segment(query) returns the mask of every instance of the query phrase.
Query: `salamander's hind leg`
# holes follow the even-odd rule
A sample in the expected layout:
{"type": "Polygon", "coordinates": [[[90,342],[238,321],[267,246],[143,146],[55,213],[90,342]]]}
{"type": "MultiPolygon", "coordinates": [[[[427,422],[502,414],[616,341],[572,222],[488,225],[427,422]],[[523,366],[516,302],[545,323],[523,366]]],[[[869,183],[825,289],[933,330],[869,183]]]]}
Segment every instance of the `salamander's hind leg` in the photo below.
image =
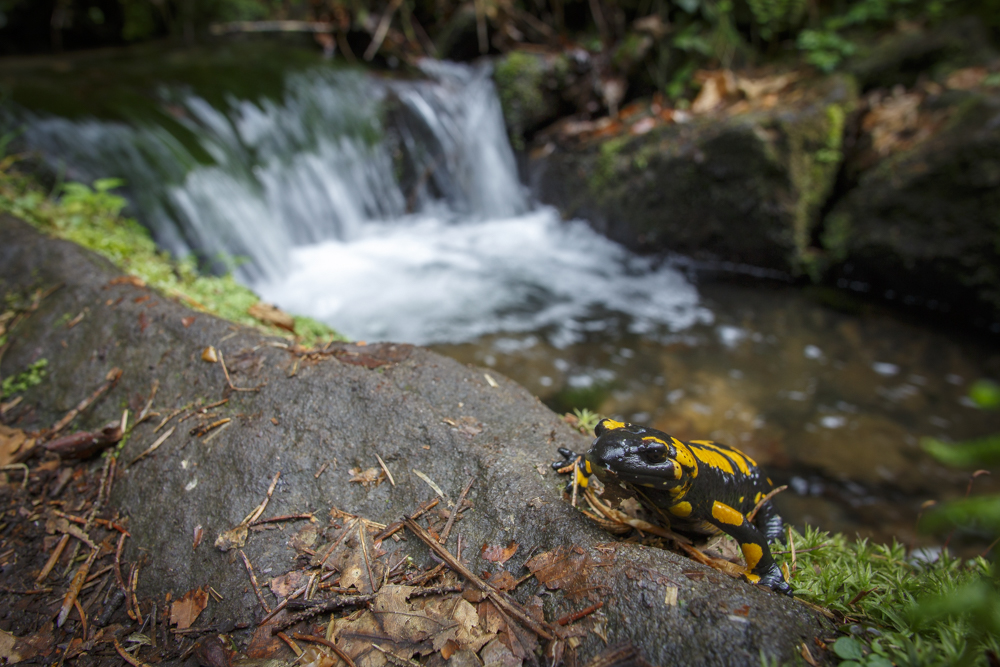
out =
{"type": "Polygon", "coordinates": [[[754,519],[754,523],[760,532],[764,534],[768,542],[778,542],[784,544],[784,526],[783,521],[770,501],[763,504],[754,519]]]}
{"type": "Polygon", "coordinates": [[[750,572],[749,578],[752,582],[768,586],[773,590],[792,596],[792,589],[785,580],[780,569],[773,559],[765,536],[758,528],[748,521],[743,513],[719,501],[714,501],[709,522],[738,541],[750,572]]]}

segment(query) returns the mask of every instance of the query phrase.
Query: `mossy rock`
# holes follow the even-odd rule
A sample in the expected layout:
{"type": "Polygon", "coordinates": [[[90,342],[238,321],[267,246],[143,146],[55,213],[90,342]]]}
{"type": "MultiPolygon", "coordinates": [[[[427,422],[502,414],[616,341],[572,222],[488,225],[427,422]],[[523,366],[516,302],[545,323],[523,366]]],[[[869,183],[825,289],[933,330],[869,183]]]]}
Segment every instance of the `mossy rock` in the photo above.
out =
{"type": "Polygon", "coordinates": [[[566,54],[548,54],[516,50],[507,53],[496,61],[494,67],[494,78],[501,104],[508,133],[515,148],[522,149],[532,133],[580,105],[580,87],[587,82],[588,63],[576,63],[566,54]]]}
{"type": "Polygon", "coordinates": [[[972,312],[979,325],[989,325],[1000,319],[1000,123],[1000,90],[985,88],[975,91],[949,91],[924,98],[918,113],[927,117],[926,131],[914,141],[901,142],[886,154],[873,160],[870,153],[853,157],[852,162],[871,164],[866,168],[850,165],[849,171],[857,172],[857,184],[831,211],[825,221],[824,243],[845,260],[835,268],[835,280],[848,281],[867,292],[946,313],[972,312]]]}
{"type": "Polygon", "coordinates": [[[783,95],[779,105],[732,115],[722,112],[699,115],[684,123],[662,124],[646,134],[634,136],[625,129],[616,137],[581,143],[554,142],[531,163],[532,181],[540,200],[558,206],[566,217],[584,217],[612,238],[634,248],[682,253],[701,259],[741,263],[793,273],[810,271],[813,254],[811,245],[820,210],[832,190],[840,162],[844,120],[857,104],[856,86],[849,76],[840,75],[804,82],[783,95]]]}

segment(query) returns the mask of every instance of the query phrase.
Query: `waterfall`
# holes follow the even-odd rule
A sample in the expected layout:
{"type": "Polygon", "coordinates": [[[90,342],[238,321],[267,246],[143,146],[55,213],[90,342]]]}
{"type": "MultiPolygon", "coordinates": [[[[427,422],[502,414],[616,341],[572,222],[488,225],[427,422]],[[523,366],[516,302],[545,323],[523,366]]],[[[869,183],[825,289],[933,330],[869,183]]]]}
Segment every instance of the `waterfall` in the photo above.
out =
{"type": "Polygon", "coordinates": [[[26,113],[24,141],[69,179],[87,182],[110,175],[125,178],[132,209],[161,245],[180,257],[194,252],[217,268],[229,269],[271,301],[288,310],[318,317],[354,337],[429,342],[468,340],[490,332],[547,330],[551,340],[564,345],[606,324],[609,311],[624,316],[633,330],[680,329],[711,317],[680,273],[634,256],[577,222],[563,223],[554,210],[531,204],[518,176],[489,67],[425,61],[422,80],[395,80],[325,67],[287,75],[282,99],[247,100],[230,97],[215,106],[193,93],[178,88],[161,89],[161,117],[134,121],[76,120],[26,113]]]}

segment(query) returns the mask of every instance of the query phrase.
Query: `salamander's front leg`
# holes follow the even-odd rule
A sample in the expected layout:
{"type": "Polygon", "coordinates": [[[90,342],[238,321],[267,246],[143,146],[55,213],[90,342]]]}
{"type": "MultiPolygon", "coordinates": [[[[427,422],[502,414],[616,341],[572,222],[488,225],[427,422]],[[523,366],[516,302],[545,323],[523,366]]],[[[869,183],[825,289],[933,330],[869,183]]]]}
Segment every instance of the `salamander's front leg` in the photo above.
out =
{"type": "Polygon", "coordinates": [[[792,588],[785,580],[780,569],[773,559],[765,536],[752,524],[748,521],[743,513],[719,501],[715,501],[712,507],[710,522],[724,532],[737,540],[751,573],[750,582],[768,586],[773,590],[792,596],[792,588]]]}
{"type": "MultiPolygon", "coordinates": [[[[582,488],[587,488],[591,471],[589,464],[584,456],[576,453],[568,448],[558,448],[558,453],[564,458],[552,463],[551,467],[558,472],[566,474],[571,472],[574,461],[580,460],[576,469],[576,478],[575,483],[582,488]]],[[[571,478],[567,483],[567,490],[571,490],[575,480],[571,478]]]]}

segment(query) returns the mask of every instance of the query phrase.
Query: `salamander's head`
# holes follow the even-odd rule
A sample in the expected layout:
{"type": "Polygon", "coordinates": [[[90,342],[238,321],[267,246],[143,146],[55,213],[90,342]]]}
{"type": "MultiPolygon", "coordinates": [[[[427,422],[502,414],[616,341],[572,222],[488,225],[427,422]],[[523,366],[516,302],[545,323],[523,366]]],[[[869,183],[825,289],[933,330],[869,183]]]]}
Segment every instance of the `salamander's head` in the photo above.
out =
{"type": "Polygon", "coordinates": [[[697,465],[688,448],[668,434],[652,429],[604,418],[595,428],[596,439],[587,454],[587,459],[594,474],[605,480],[613,479],[639,486],[655,488],[673,488],[685,482],[687,477],[697,475],[697,465]]]}

